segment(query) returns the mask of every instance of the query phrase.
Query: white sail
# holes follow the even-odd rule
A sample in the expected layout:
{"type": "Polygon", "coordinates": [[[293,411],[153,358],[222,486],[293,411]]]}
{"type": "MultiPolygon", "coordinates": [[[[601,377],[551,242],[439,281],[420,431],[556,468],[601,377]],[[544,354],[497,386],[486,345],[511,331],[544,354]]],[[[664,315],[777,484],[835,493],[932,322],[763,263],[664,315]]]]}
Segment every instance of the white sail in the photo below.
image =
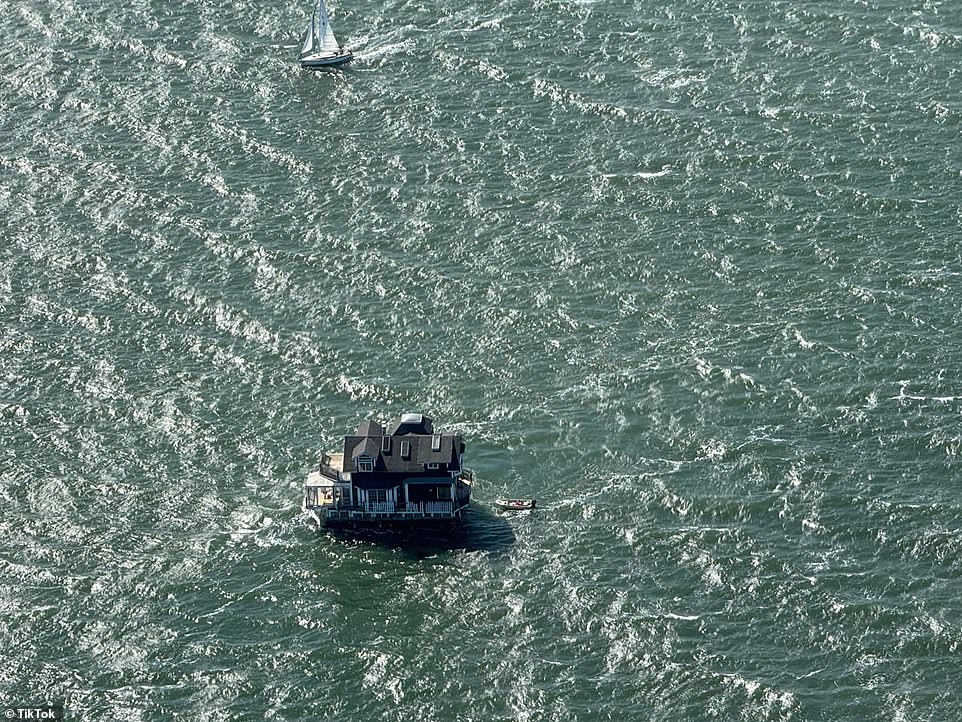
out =
{"type": "Polygon", "coordinates": [[[314,46],[313,22],[306,27],[304,34],[304,38],[300,53],[301,56],[309,54],[314,46]]]}
{"type": "Polygon", "coordinates": [[[330,24],[328,12],[325,5],[324,0],[318,0],[313,19],[315,51],[324,52],[338,52],[339,46],[330,24]]]}

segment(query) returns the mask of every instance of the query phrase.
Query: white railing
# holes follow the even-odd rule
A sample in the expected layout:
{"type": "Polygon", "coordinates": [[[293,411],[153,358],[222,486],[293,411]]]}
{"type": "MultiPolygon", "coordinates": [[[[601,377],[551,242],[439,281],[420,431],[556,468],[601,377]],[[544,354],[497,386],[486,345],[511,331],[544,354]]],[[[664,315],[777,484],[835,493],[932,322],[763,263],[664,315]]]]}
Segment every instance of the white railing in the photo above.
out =
{"type": "Polygon", "coordinates": [[[395,502],[369,502],[366,506],[365,511],[373,513],[395,513],[395,502]]]}
{"type": "Polygon", "coordinates": [[[419,503],[409,503],[406,508],[406,511],[427,514],[453,514],[453,506],[452,502],[421,502],[419,503]]]}

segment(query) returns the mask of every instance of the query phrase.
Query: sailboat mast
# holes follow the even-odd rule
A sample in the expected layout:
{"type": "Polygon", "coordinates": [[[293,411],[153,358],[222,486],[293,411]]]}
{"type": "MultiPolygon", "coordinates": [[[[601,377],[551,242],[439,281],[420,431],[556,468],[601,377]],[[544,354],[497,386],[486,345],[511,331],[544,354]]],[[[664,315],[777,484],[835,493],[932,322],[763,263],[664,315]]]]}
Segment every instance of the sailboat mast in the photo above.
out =
{"type": "Polygon", "coordinates": [[[300,56],[302,67],[320,67],[342,65],[350,61],[354,56],[349,50],[341,48],[334,34],[324,0],[317,0],[314,9],[305,37],[300,56]]]}

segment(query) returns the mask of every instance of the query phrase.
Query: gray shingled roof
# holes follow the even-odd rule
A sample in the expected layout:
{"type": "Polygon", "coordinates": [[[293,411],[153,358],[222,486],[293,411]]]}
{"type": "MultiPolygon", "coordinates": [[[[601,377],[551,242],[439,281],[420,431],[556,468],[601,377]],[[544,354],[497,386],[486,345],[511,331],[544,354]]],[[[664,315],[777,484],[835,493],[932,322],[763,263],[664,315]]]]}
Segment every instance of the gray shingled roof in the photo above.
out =
{"type": "Polygon", "coordinates": [[[376,460],[380,451],[379,437],[366,436],[368,437],[360,437],[358,442],[351,451],[350,458],[352,459],[364,453],[376,460]]]}
{"type": "Polygon", "coordinates": [[[365,419],[360,425],[356,434],[358,437],[367,437],[382,436],[384,433],[383,427],[377,421],[370,419],[365,419]]]}
{"type": "Polygon", "coordinates": [[[462,436],[455,434],[434,434],[431,419],[418,415],[404,415],[393,424],[390,436],[390,451],[382,453],[382,440],[385,435],[383,426],[372,420],[367,420],[361,424],[356,435],[344,437],[344,467],[349,470],[353,468],[353,459],[364,452],[375,460],[375,474],[384,474],[388,476],[427,474],[438,472],[426,469],[426,465],[434,463],[441,465],[447,471],[459,470],[459,457],[465,451],[462,436]],[[406,458],[401,455],[402,441],[410,444],[410,453],[406,458]],[[439,449],[433,449],[436,437],[439,449]]]}

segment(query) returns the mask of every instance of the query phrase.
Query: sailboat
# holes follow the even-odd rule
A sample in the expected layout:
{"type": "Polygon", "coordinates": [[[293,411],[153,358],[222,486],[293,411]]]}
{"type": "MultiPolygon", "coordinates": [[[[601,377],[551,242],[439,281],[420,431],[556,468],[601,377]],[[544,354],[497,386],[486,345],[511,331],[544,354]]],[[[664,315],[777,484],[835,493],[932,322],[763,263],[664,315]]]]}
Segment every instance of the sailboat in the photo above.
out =
{"type": "Polygon", "coordinates": [[[347,63],[354,57],[350,50],[339,45],[331,27],[328,13],[324,0],[318,0],[310,24],[306,30],[299,56],[299,62],[303,68],[321,68],[337,66],[347,63]]]}

